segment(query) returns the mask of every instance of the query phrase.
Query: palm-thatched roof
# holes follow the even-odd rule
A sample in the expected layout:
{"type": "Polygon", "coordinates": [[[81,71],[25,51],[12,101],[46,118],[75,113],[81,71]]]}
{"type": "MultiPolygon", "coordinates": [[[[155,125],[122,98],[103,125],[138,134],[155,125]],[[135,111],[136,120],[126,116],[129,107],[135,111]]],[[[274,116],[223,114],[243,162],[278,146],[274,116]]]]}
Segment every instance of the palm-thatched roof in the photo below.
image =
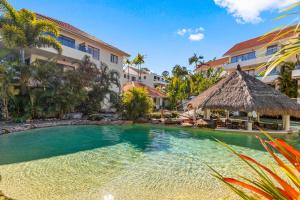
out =
{"type": "Polygon", "coordinates": [[[189,102],[188,106],[191,108],[199,108],[216,110],[221,109],[225,110],[249,112],[255,111],[261,114],[266,115],[272,116],[285,115],[289,115],[293,116],[300,117],[300,104],[281,93],[270,86],[257,79],[238,69],[230,74],[226,77],[210,88],[199,95],[189,102]]]}

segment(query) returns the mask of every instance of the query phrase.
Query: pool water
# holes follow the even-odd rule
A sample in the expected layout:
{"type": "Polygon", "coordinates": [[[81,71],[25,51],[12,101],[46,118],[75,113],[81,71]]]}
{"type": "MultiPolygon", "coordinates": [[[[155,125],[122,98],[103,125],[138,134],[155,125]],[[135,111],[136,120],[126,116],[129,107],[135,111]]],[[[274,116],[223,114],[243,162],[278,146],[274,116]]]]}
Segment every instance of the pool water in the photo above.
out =
{"type": "MultiPolygon", "coordinates": [[[[233,146],[237,151],[249,155],[265,164],[270,165],[269,156],[262,148],[254,136],[236,133],[225,133],[208,130],[173,128],[160,126],[142,125],[129,125],[127,126],[74,126],[39,129],[8,135],[0,136],[0,173],[2,177],[0,188],[7,196],[20,200],[105,200],[181,200],[220,199],[225,197],[236,198],[228,188],[211,176],[211,171],[207,166],[207,164],[227,176],[235,176],[239,173],[244,175],[251,171],[243,163],[215,141],[215,138],[223,141],[233,146]]],[[[293,139],[290,143],[300,149],[300,139],[293,139]]]]}

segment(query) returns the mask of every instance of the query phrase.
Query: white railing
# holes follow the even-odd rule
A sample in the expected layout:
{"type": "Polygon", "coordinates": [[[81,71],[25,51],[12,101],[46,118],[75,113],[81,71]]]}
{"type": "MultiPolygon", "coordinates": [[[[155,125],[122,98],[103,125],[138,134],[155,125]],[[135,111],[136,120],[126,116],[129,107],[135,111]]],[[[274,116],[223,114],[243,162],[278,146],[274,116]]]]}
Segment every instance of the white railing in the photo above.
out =
{"type": "Polygon", "coordinates": [[[266,56],[258,57],[253,59],[242,61],[241,61],[234,63],[229,63],[224,65],[225,70],[227,70],[236,69],[239,64],[242,67],[254,65],[260,64],[265,62],[269,61],[269,60],[272,56],[271,54],[270,56],[266,56]]]}

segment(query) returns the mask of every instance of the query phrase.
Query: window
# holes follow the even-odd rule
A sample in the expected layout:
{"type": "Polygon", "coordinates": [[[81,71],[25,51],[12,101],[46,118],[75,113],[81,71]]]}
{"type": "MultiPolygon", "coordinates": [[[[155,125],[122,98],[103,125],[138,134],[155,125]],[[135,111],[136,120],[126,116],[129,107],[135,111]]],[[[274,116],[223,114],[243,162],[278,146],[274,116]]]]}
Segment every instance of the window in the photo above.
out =
{"type": "Polygon", "coordinates": [[[136,81],[136,77],[132,77],[131,81],[132,79],[132,81],[136,81]]]}
{"type": "Polygon", "coordinates": [[[237,56],[233,56],[231,59],[231,63],[235,63],[240,61],[244,61],[256,58],[256,54],[254,50],[253,52],[245,53],[247,54],[242,54],[237,56]]]}
{"type": "Polygon", "coordinates": [[[81,44],[80,43],[78,48],[80,51],[87,52],[86,47],[84,43],[81,44]]]}
{"type": "Polygon", "coordinates": [[[154,80],[156,80],[156,78],[158,77],[154,76],[154,80]]]}
{"type": "Polygon", "coordinates": [[[71,38],[61,35],[56,39],[63,45],[71,48],[75,48],[75,40],[71,38]]]}
{"type": "Polygon", "coordinates": [[[115,54],[111,54],[111,62],[117,64],[118,64],[118,56],[114,55],[115,54]]]}
{"type": "Polygon", "coordinates": [[[127,77],[125,73],[124,76],[125,79],[127,77]]]}
{"type": "Polygon", "coordinates": [[[146,76],[144,76],[144,79],[146,79],[146,76]]]}
{"type": "Polygon", "coordinates": [[[278,45],[273,45],[268,47],[267,48],[266,55],[270,55],[275,54],[278,50],[278,45]]]}
{"type": "Polygon", "coordinates": [[[94,47],[90,46],[88,46],[88,53],[91,54],[94,59],[99,60],[100,58],[100,50],[94,47]]]}

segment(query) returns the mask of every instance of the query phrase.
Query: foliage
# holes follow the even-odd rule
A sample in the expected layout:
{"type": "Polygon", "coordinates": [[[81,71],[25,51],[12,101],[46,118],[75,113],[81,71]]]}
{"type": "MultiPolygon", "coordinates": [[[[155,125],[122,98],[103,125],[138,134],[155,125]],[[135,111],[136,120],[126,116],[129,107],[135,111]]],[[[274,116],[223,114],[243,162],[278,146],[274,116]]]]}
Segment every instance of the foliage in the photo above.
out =
{"type": "Polygon", "coordinates": [[[100,69],[96,68],[93,73],[94,75],[88,76],[90,77],[91,89],[93,89],[88,92],[88,96],[86,100],[82,105],[84,109],[81,110],[86,114],[94,114],[100,112],[103,107],[103,102],[108,101],[113,104],[113,106],[118,108],[119,106],[119,96],[117,92],[115,92],[115,89],[121,87],[120,82],[120,76],[118,72],[114,70],[110,70],[108,66],[105,63],[101,62],[100,67],[100,69]]]}
{"type": "Polygon", "coordinates": [[[0,93],[1,101],[2,109],[1,107],[2,113],[3,120],[4,119],[9,119],[9,112],[8,107],[9,105],[9,101],[14,99],[15,97],[19,92],[19,91],[16,86],[16,84],[18,80],[16,77],[17,75],[17,71],[14,67],[6,65],[7,64],[3,63],[0,66],[0,93]]]}
{"type": "Polygon", "coordinates": [[[237,194],[243,199],[250,200],[258,200],[262,198],[272,200],[274,199],[279,200],[298,200],[300,197],[300,179],[299,175],[300,169],[300,152],[296,149],[291,146],[281,139],[274,139],[265,132],[263,133],[268,137],[270,141],[266,141],[260,138],[259,139],[264,148],[266,149],[274,160],[278,167],[282,171],[276,173],[275,171],[270,169],[251,158],[245,155],[239,153],[223,142],[218,141],[230,150],[234,154],[238,157],[257,175],[257,179],[250,179],[243,176],[240,176],[242,180],[239,180],[232,178],[223,177],[221,174],[214,170],[215,174],[214,176],[223,182],[233,190],[237,194]],[[287,160],[283,160],[276,155],[273,149],[275,149],[287,160]],[[243,188],[253,193],[250,194],[244,191],[240,188],[243,188]],[[282,176],[278,174],[283,174],[282,176]]]}
{"type": "Polygon", "coordinates": [[[122,100],[122,104],[124,112],[124,114],[126,118],[136,120],[136,119],[145,117],[149,114],[150,114],[153,108],[154,104],[152,98],[149,97],[147,91],[143,88],[132,88],[123,94],[122,100]]]}
{"type": "Polygon", "coordinates": [[[164,80],[168,80],[170,75],[171,74],[167,71],[163,71],[162,74],[162,78],[163,76],[164,80]]]}
{"type": "Polygon", "coordinates": [[[2,13],[0,20],[1,31],[0,32],[4,43],[6,47],[11,48],[16,48],[20,50],[20,57],[21,63],[25,63],[25,48],[42,47],[52,47],[61,53],[62,49],[61,44],[57,41],[55,37],[59,35],[58,27],[53,23],[47,20],[37,19],[36,14],[26,9],[22,9],[18,11],[9,4],[7,0],[0,0],[0,5],[2,13]]]}
{"type": "Polygon", "coordinates": [[[203,56],[199,55],[199,56],[195,53],[194,52],[193,56],[188,59],[189,63],[189,65],[195,64],[193,65],[195,65],[195,69],[196,69],[198,65],[204,64],[203,58],[204,58],[203,56]]]}
{"type": "Polygon", "coordinates": [[[136,57],[132,60],[132,64],[136,65],[138,68],[138,72],[139,70],[138,74],[138,78],[140,81],[141,77],[141,65],[145,63],[145,56],[139,53],[138,53],[136,57]]]}
{"type": "Polygon", "coordinates": [[[288,96],[292,98],[297,98],[298,90],[297,92],[298,88],[297,80],[293,79],[292,76],[292,72],[295,68],[295,63],[291,62],[286,62],[281,66],[280,77],[279,75],[280,87],[280,91],[288,96]]]}
{"type": "MultiPolygon", "coordinates": [[[[264,76],[266,76],[275,68],[279,65],[287,60],[287,59],[300,53],[300,46],[299,37],[295,37],[290,39],[289,40],[286,44],[282,44],[280,49],[269,59],[269,61],[262,65],[257,68],[262,69],[267,68],[265,71],[264,76]]],[[[262,40],[266,37],[273,33],[274,31],[278,31],[274,38],[270,43],[274,42],[275,39],[282,38],[287,35],[290,34],[294,33],[299,35],[300,31],[300,24],[298,21],[298,23],[295,27],[295,28],[287,31],[283,31],[288,25],[279,26],[266,34],[259,39],[262,40]]],[[[299,17],[300,1],[297,1],[297,2],[293,4],[289,7],[281,11],[282,14],[278,17],[275,19],[278,20],[284,18],[296,16],[296,18],[292,20],[294,21],[295,20],[299,21],[299,17]]]]}
{"type": "Polygon", "coordinates": [[[203,72],[193,74],[186,69],[188,68],[177,65],[172,69],[172,77],[168,77],[168,84],[166,90],[167,90],[167,94],[169,98],[171,108],[176,108],[180,106],[184,100],[191,96],[196,96],[220,80],[223,69],[219,70],[209,69],[206,71],[201,71],[203,72]]]}

